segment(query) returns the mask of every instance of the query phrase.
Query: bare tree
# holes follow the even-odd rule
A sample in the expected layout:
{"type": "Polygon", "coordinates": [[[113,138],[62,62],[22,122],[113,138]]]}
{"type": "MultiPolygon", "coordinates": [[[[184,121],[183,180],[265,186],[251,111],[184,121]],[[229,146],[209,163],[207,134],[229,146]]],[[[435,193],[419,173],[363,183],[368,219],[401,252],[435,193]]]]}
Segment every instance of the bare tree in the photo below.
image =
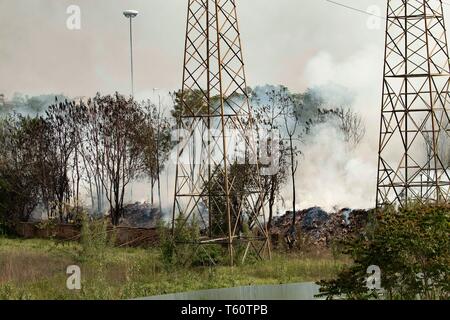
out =
{"type": "Polygon", "coordinates": [[[366,130],[364,122],[360,115],[352,110],[351,108],[345,108],[342,107],[334,109],[319,109],[319,118],[324,119],[321,117],[335,117],[338,121],[338,126],[342,133],[343,133],[345,142],[349,144],[353,148],[360,144],[364,137],[366,132],[366,130]]]}
{"type": "Polygon", "coordinates": [[[84,153],[84,158],[95,178],[99,180],[110,208],[111,221],[114,225],[118,225],[123,211],[124,197],[126,188],[131,181],[136,178],[142,168],[142,149],[139,144],[145,122],[145,114],[133,99],[127,99],[117,93],[112,96],[97,96],[89,102],[89,131],[85,140],[85,151],[92,151],[94,156],[88,156],[84,153]]]}
{"type": "MultiPolygon", "coordinates": [[[[267,139],[267,144],[262,145],[268,149],[259,152],[267,153],[272,160],[271,166],[275,162],[277,166],[276,171],[262,177],[264,193],[264,203],[267,199],[268,203],[269,215],[267,224],[269,232],[272,225],[274,209],[275,204],[278,198],[281,198],[281,189],[287,181],[287,160],[286,158],[288,151],[282,136],[281,128],[283,123],[285,109],[283,104],[278,103],[278,90],[273,89],[265,93],[269,98],[268,103],[261,104],[261,98],[255,95],[253,98],[258,105],[255,109],[256,128],[258,131],[258,140],[267,139]],[[261,137],[260,128],[266,132],[267,136],[261,137]]],[[[262,147],[260,142],[260,148],[262,147]]]]}
{"type": "MultiPolygon", "coordinates": [[[[288,138],[289,144],[288,150],[290,159],[290,169],[292,188],[292,199],[293,219],[291,228],[288,235],[286,235],[286,239],[288,244],[292,249],[296,241],[296,230],[295,226],[296,222],[296,178],[295,178],[299,163],[297,158],[300,152],[298,148],[294,145],[297,135],[297,130],[299,122],[298,116],[294,112],[287,110],[284,115],[285,127],[288,138]]],[[[293,102],[289,99],[287,103],[293,102]]]]}
{"type": "Polygon", "coordinates": [[[69,174],[69,163],[72,158],[73,154],[78,142],[76,138],[76,127],[73,121],[73,113],[76,111],[74,103],[66,101],[50,106],[46,112],[46,122],[50,129],[49,134],[49,138],[51,142],[47,156],[54,169],[54,174],[50,176],[52,179],[51,183],[52,189],[56,202],[52,204],[52,211],[56,211],[62,223],[65,218],[67,205],[71,202],[71,190],[69,174]]]}
{"type": "Polygon", "coordinates": [[[100,164],[102,150],[100,142],[100,120],[97,106],[91,98],[85,104],[82,100],[77,107],[74,119],[77,129],[77,139],[80,141],[77,149],[77,154],[79,158],[78,163],[80,163],[81,179],[86,185],[91,201],[92,214],[102,214],[104,210],[104,204],[105,192],[100,178],[105,175],[100,164]]]}
{"type": "Polygon", "coordinates": [[[140,144],[142,146],[143,168],[146,173],[150,178],[151,190],[151,204],[154,205],[154,192],[155,184],[158,183],[158,198],[160,209],[161,211],[160,173],[164,170],[164,163],[168,160],[169,154],[172,148],[171,139],[171,127],[169,121],[162,116],[161,107],[154,104],[148,99],[144,104],[145,120],[145,124],[143,127],[140,144]]]}

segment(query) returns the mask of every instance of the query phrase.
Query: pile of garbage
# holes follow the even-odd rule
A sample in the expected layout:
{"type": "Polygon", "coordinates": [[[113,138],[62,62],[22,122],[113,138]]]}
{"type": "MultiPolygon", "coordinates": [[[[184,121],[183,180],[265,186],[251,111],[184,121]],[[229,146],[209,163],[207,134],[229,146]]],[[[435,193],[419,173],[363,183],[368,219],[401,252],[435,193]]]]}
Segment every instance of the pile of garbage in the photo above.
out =
{"type": "Polygon", "coordinates": [[[120,226],[124,227],[139,228],[145,228],[147,229],[156,228],[161,217],[159,209],[152,207],[151,204],[145,203],[135,202],[137,203],[125,205],[123,211],[123,216],[120,221],[120,226]]]}
{"type": "MultiPolygon", "coordinates": [[[[342,209],[335,212],[329,213],[318,207],[308,209],[296,212],[295,224],[296,236],[297,237],[307,241],[310,246],[326,248],[331,246],[334,241],[344,239],[348,236],[362,231],[367,224],[369,213],[367,210],[354,210],[347,208],[342,209]]],[[[291,211],[282,216],[274,218],[271,228],[271,236],[274,242],[277,242],[292,230],[293,212],[291,211]]]]}

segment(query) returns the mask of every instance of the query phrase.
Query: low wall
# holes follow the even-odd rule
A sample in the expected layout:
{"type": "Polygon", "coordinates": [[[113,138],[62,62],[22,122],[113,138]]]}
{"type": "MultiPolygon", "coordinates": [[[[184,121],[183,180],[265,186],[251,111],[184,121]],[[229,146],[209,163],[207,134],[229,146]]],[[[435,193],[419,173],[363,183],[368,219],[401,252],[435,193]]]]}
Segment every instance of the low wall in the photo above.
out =
{"type": "MultiPolygon", "coordinates": [[[[27,239],[32,239],[36,238],[41,239],[55,239],[63,241],[78,241],[80,238],[81,230],[81,226],[69,224],[60,224],[53,226],[47,226],[43,228],[37,223],[19,223],[16,227],[16,233],[21,237],[27,239]]],[[[123,246],[138,247],[142,246],[146,247],[151,246],[155,246],[159,240],[158,234],[156,229],[133,228],[127,227],[115,227],[117,228],[108,227],[108,233],[114,236],[115,242],[117,246],[123,246]]]]}
{"type": "Polygon", "coordinates": [[[154,246],[158,244],[159,240],[157,229],[132,228],[124,227],[116,227],[115,230],[115,239],[116,245],[121,246],[142,247],[140,246],[149,247],[154,246]]]}

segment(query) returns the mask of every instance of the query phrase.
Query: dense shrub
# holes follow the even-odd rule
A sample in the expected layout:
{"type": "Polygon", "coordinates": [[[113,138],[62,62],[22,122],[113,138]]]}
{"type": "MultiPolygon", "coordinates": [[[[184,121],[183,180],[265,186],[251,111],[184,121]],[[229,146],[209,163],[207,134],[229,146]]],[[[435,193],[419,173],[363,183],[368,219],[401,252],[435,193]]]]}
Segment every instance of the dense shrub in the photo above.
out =
{"type": "Polygon", "coordinates": [[[217,244],[199,245],[200,235],[200,229],[197,222],[192,220],[185,223],[185,217],[181,214],[175,223],[175,232],[172,234],[171,226],[160,223],[159,228],[161,257],[163,262],[167,267],[188,266],[196,267],[197,266],[210,266],[222,264],[227,256],[227,250],[221,246],[217,244]]]}
{"type": "Polygon", "coordinates": [[[80,239],[80,244],[81,249],[79,257],[81,261],[92,260],[102,262],[102,258],[107,248],[112,247],[114,242],[114,236],[108,232],[108,225],[107,221],[103,219],[97,220],[90,220],[86,213],[82,217],[82,225],[80,239]]]}
{"type": "Polygon", "coordinates": [[[394,299],[448,299],[450,290],[450,243],[449,239],[450,225],[450,205],[415,205],[397,211],[392,208],[387,208],[374,214],[373,221],[368,225],[365,236],[361,235],[354,239],[345,243],[345,253],[350,255],[354,259],[354,264],[341,272],[335,280],[320,282],[321,288],[321,296],[331,299],[336,298],[359,299],[379,298],[394,299]],[[381,270],[381,290],[370,290],[367,286],[367,271],[369,266],[378,266],[381,270]]]}

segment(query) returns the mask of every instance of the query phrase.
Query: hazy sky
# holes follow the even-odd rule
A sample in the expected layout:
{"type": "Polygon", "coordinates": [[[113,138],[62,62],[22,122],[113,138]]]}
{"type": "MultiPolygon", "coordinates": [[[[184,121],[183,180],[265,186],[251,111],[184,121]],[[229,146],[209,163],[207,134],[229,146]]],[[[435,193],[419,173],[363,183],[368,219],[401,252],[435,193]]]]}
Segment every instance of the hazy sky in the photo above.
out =
{"type": "MultiPolygon", "coordinates": [[[[129,68],[128,25],[121,13],[123,9],[133,8],[141,12],[135,22],[135,41],[136,91],[141,94],[155,87],[173,90],[181,86],[181,76],[187,0],[0,0],[0,91],[10,96],[15,91],[33,94],[48,93],[63,93],[70,96],[91,95],[98,90],[105,93],[117,90],[125,93],[129,92],[129,68]],[[81,30],[73,31],[66,29],[67,7],[73,4],[81,7],[81,30]]],[[[368,16],[332,4],[324,0],[238,0],[238,10],[249,85],[266,84],[284,84],[298,91],[334,75],[339,83],[341,75],[332,74],[337,70],[311,70],[310,64],[318,58],[327,60],[333,69],[338,65],[344,65],[360,54],[368,54],[379,59],[370,62],[367,68],[376,69],[381,80],[381,72],[384,26],[382,20],[379,29],[368,29],[368,16]]],[[[378,5],[382,16],[385,10],[385,0],[337,0],[364,10],[373,5],[378,5]]],[[[373,88],[378,91],[381,85],[377,82],[373,88]]]]}

